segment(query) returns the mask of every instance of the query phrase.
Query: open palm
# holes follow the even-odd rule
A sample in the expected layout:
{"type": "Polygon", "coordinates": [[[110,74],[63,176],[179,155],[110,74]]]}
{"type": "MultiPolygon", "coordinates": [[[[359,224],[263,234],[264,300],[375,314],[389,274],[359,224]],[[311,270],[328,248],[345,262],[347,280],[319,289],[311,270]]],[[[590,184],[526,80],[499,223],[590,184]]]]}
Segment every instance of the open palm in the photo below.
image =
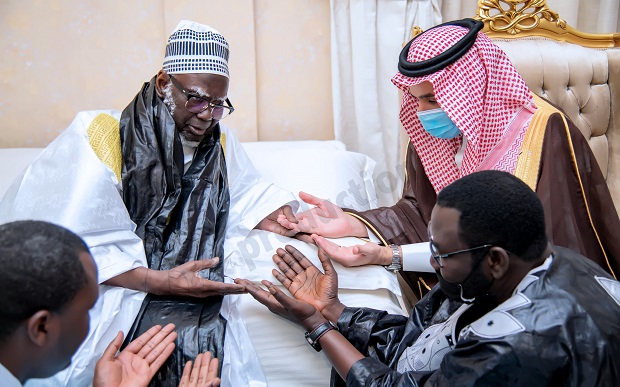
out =
{"type": "Polygon", "coordinates": [[[273,255],[273,260],[281,271],[273,269],[273,274],[280,283],[297,299],[308,303],[312,305],[320,312],[328,305],[332,303],[338,299],[338,280],[337,275],[328,257],[319,250],[319,258],[322,264],[324,270],[324,274],[315,266],[300,252],[292,246],[288,245],[283,249],[277,249],[277,255],[273,255]]]}

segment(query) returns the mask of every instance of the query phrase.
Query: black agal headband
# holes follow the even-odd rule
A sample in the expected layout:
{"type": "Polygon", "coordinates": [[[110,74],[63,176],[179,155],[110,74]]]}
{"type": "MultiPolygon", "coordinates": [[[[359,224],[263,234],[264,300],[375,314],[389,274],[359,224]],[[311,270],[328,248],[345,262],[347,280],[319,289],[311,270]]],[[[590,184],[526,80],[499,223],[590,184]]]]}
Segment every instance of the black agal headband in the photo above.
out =
{"type": "Polygon", "coordinates": [[[402,50],[399,57],[398,69],[401,74],[410,77],[419,77],[434,73],[444,68],[453,63],[465,54],[471,48],[475,41],[478,33],[483,27],[484,23],[470,18],[457,20],[444,23],[433,27],[409,41],[402,50]],[[407,58],[410,47],[413,41],[418,37],[435,28],[442,27],[448,25],[453,25],[468,28],[469,30],[465,36],[452,46],[442,53],[430,59],[418,62],[408,62],[407,58]]]}

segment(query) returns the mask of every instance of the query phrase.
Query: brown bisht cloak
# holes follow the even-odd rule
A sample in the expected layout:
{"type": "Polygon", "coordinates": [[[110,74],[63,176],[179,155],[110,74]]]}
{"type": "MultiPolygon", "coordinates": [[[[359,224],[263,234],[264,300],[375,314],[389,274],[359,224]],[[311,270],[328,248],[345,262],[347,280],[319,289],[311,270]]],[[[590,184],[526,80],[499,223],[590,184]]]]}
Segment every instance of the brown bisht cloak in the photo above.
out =
{"type": "MultiPolygon", "coordinates": [[[[560,112],[544,101],[537,99],[537,106],[554,110],[545,119],[546,124],[539,129],[542,146],[538,169],[534,170],[535,190],[544,207],[547,233],[552,244],[570,248],[591,259],[615,277],[620,271],[620,219],[599,166],[585,138],[576,126],[560,112]]],[[[406,164],[406,177],[402,197],[395,205],[362,212],[346,211],[360,218],[386,244],[409,244],[427,241],[427,227],[437,196],[411,143],[407,149],[406,164]]],[[[419,299],[437,282],[435,274],[408,272],[400,272],[419,299]]]]}

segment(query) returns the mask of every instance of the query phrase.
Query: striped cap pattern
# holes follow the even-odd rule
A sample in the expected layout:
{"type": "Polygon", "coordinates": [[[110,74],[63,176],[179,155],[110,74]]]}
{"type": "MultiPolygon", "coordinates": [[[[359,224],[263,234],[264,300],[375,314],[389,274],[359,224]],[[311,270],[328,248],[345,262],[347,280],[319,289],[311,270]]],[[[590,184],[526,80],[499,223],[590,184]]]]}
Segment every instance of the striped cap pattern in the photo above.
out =
{"type": "Polygon", "coordinates": [[[170,36],[166,47],[165,58],[163,64],[163,68],[168,74],[189,73],[207,73],[216,74],[229,77],[228,63],[229,51],[228,41],[216,30],[208,26],[190,21],[182,20],[177,26],[170,36]]]}

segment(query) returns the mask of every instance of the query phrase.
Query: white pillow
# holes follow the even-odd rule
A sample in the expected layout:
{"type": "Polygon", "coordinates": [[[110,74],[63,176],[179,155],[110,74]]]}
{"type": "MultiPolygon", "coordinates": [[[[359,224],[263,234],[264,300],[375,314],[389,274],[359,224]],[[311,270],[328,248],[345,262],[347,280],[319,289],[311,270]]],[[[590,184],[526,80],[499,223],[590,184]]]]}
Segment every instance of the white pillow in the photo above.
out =
{"type": "MultiPolygon", "coordinates": [[[[372,178],[376,162],[362,154],[343,150],[338,141],[289,141],[291,142],[242,143],[253,164],[265,179],[277,185],[298,195],[299,191],[303,191],[324,199],[328,199],[340,207],[350,208],[361,211],[377,207],[377,199],[372,178]]],[[[302,205],[302,211],[309,207],[302,205]]]]}
{"type": "Polygon", "coordinates": [[[346,150],[346,146],[343,142],[336,140],[295,140],[291,141],[269,141],[243,142],[242,144],[247,153],[265,152],[266,150],[271,151],[296,150],[325,149],[346,150]]]}

